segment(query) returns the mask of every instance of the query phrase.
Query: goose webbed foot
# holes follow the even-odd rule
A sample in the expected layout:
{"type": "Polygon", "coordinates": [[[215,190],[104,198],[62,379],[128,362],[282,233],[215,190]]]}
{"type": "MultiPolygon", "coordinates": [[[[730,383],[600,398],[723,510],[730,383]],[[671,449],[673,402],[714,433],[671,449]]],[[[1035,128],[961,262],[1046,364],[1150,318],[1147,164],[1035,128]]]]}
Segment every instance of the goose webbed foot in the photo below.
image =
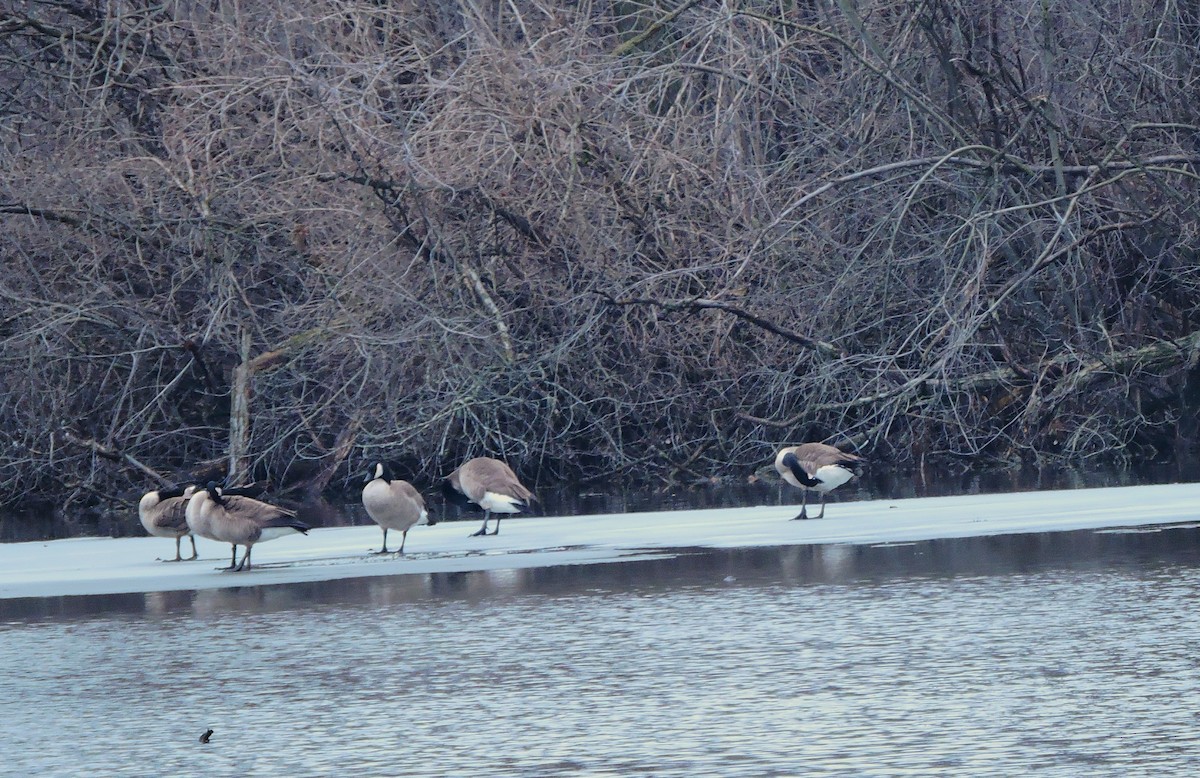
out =
{"type": "Polygon", "coordinates": [[[806,511],[806,507],[802,508],[801,512],[791,520],[818,520],[823,519],[824,513],[824,505],[822,505],[819,513],[815,516],[808,515],[806,511]]]}
{"type": "MultiPolygon", "coordinates": [[[[160,559],[157,561],[168,562],[178,562],[183,561],[181,554],[181,538],[176,538],[176,557],[173,559],[160,559]]],[[[195,548],[193,543],[193,554],[195,554],[195,548]]]]}
{"type": "Polygon", "coordinates": [[[231,562],[229,566],[222,568],[215,568],[219,571],[226,572],[230,572],[238,569],[236,553],[236,544],[232,544],[231,562]]]}
{"type": "Polygon", "coordinates": [[[234,572],[250,571],[252,569],[251,560],[251,546],[247,546],[245,552],[241,561],[234,570],[234,572]]]}

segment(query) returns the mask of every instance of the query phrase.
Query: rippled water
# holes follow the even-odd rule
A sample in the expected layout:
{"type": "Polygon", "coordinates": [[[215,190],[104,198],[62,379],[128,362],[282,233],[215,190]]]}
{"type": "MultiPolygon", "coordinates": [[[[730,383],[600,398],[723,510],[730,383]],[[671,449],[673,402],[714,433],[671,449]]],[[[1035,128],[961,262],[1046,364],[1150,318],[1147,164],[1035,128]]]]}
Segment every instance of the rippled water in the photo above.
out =
{"type": "Polygon", "coordinates": [[[383,578],[235,590],[2,602],[0,611],[0,770],[12,775],[331,775],[592,776],[1193,775],[1200,765],[1199,669],[1200,530],[1127,534],[1086,532],[937,541],[884,547],[829,546],[686,554],[675,559],[507,572],[383,578]],[[215,733],[207,746],[196,740],[210,726],[215,733]]]}

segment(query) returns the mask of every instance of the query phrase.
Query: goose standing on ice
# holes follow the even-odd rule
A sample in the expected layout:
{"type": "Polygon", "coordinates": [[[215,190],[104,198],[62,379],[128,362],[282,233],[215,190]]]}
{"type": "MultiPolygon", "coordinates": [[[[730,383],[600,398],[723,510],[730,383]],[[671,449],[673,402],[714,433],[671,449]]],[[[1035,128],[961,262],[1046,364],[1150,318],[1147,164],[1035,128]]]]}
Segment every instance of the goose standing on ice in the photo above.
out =
{"type": "Polygon", "coordinates": [[[394,478],[389,466],[379,461],[366,476],[366,482],[362,492],[362,502],[368,514],[383,530],[383,545],[378,554],[387,554],[386,539],[389,528],[402,532],[402,542],[397,554],[403,555],[408,530],[415,525],[422,523],[432,524],[423,497],[410,482],[394,478]]]}
{"type": "Polygon", "coordinates": [[[806,511],[807,495],[809,490],[817,491],[821,498],[821,509],[817,519],[823,518],[826,494],[856,476],[855,468],[866,462],[864,458],[857,455],[845,453],[833,446],[821,443],[805,443],[800,445],[780,449],[775,460],[775,467],[784,481],[802,490],[802,510],[793,520],[803,520],[809,518],[806,511]]]}
{"type": "MultiPolygon", "coordinates": [[[[190,531],[193,535],[198,534],[209,539],[217,539],[209,535],[204,535],[194,530],[193,526],[198,519],[196,515],[196,507],[199,503],[195,503],[189,498],[185,508],[185,520],[190,531]]],[[[237,544],[231,542],[231,564],[227,567],[222,569],[229,571],[234,570],[237,565],[237,544]]],[[[189,487],[193,497],[197,490],[204,491],[205,488],[198,485],[189,487]]]]}
{"type": "Polygon", "coordinates": [[[471,536],[498,535],[501,517],[497,516],[494,531],[487,533],[487,525],[492,513],[503,514],[515,514],[527,509],[530,500],[536,499],[531,491],[522,484],[509,466],[502,461],[487,457],[478,457],[466,462],[448,476],[443,483],[443,492],[450,501],[460,505],[472,503],[483,509],[485,514],[483,526],[471,536]]]}
{"type": "Polygon", "coordinates": [[[143,527],[152,536],[175,539],[176,545],[176,558],[161,561],[184,561],[181,555],[181,539],[186,536],[191,542],[192,554],[186,561],[191,561],[198,558],[195,540],[187,524],[185,513],[189,499],[195,490],[194,486],[161,489],[148,492],[141,498],[138,508],[139,518],[143,527]]]}
{"type": "Polygon", "coordinates": [[[209,482],[206,487],[198,490],[188,503],[186,515],[188,525],[195,534],[214,540],[234,544],[233,561],[236,562],[236,546],[241,545],[246,548],[241,562],[226,569],[236,571],[251,570],[251,552],[254,544],[297,532],[306,534],[311,527],[295,519],[296,512],[244,496],[223,494],[214,482],[209,482]]]}

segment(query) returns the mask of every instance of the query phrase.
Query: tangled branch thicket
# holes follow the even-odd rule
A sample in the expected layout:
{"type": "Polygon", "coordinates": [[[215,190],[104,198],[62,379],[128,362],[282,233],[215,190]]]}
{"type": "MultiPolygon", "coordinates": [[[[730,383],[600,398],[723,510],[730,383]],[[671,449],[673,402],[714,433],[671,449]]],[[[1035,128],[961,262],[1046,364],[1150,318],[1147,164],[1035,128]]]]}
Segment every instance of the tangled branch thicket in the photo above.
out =
{"type": "Polygon", "coordinates": [[[41,1],[0,9],[0,252],[0,485],[7,504],[43,498],[77,505],[122,498],[201,467],[320,490],[343,487],[368,459],[386,456],[431,479],[467,455],[501,455],[540,482],[622,472],[646,478],[746,474],[768,460],[779,443],[832,438],[885,461],[941,456],[1018,460],[1181,455],[1195,448],[1200,349],[1198,239],[1200,17],[1192,4],[1074,0],[1058,2],[691,0],[565,3],[395,0],[41,1]]]}

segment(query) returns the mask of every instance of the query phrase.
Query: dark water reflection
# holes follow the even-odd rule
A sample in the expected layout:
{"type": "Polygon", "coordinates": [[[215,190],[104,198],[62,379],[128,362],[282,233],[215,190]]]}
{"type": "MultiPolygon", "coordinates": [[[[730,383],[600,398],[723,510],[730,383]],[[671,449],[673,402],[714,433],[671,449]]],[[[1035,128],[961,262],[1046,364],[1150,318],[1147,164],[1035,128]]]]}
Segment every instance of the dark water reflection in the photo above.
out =
{"type": "Polygon", "coordinates": [[[1000,535],[872,545],[824,545],[731,549],[678,549],[661,558],[616,563],[569,565],[510,570],[331,580],[262,587],[252,586],[198,592],[188,591],[7,599],[0,600],[0,624],[127,615],[160,617],[201,613],[220,608],[241,612],[264,612],[306,607],[313,604],[335,606],[360,603],[366,589],[397,605],[445,599],[476,600],[525,595],[563,595],[621,589],[709,586],[807,585],[824,584],[857,585],[896,579],[1000,576],[1052,570],[1065,571],[1137,569],[1167,565],[1200,566],[1200,529],[1190,526],[1115,531],[1111,530],[1000,535]]]}
{"type": "Polygon", "coordinates": [[[15,775],[469,775],[502,776],[1027,775],[1192,775],[1199,765],[1200,622],[1193,615],[1200,592],[1200,529],[1181,527],[1145,532],[1080,532],[987,537],[874,546],[819,546],[683,553],[676,558],[513,571],[362,579],[225,590],[0,602],[0,772],[15,775]],[[211,726],[213,742],[201,747],[196,738],[211,726]]]}

